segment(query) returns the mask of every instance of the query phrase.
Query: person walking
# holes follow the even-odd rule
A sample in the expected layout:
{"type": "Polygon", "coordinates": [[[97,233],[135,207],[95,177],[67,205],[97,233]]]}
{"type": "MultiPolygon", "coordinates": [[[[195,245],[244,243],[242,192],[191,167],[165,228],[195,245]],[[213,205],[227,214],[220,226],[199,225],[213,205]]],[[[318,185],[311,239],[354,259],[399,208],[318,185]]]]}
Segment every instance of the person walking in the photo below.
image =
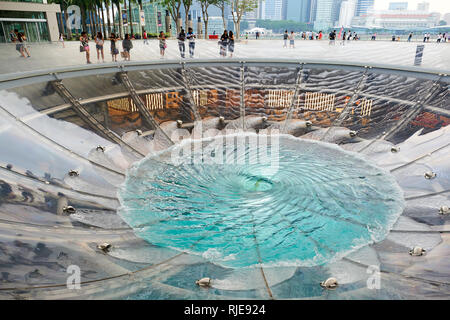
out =
{"type": "Polygon", "coordinates": [[[407,42],[411,42],[411,41],[413,34],[412,32],[411,32],[408,37],[407,42]]]}
{"type": "Polygon", "coordinates": [[[184,59],[185,57],[185,44],[186,36],[185,32],[183,28],[181,28],[181,30],[177,38],[178,40],[178,44],[181,57],[182,58],[184,59]]]}
{"type": "Polygon", "coordinates": [[[337,30],[334,30],[330,32],[329,37],[329,45],[335,45],[336,31],[337,30]]]}
{"type": "Polygon", "coordinates": [[[112,60],[113,62],[117,62],[117,55],[119,54],[119,50],[117,48],[117,44],[118,38],[115,33],[111,33],[110,40],[110,51],[112,56],[112,60]]]}
{"type": "Polygon", "coordinates": [[[91,64],[92,63],[90,60],[90,55],[89,40],[86,32],[84,30],[81,34],[80,39],[80,52],[85,52],[86,54],[86,58],[87,64],[91,64]]]}
{"type": "Polygon", "coordinates": [[[26,46],[26,41],[27,39],[24,33],[20,32],[17,35],[17,39],[19,43],[19,51],[23,57],[26,57],[25,54],[26,52],[27,56],[27,58],[31,57],[27,47],[26,46]]]}
{"type": "Polygon", "coordinates": [[[346,36],[346,32],[344,31],[342,38],[341,45],[345,46],[343,45],[345,45],[346,36]]]}
{"type": "Polygon", "coordinates": [[[167,48],[166,41],[166,37],[164,32],[162,31],[161,31],[158,37],[159,43],[160,53],[161,59],[163,59],[165,54],[165,49],[167,48]]]}
{"type": "Polygon", "coordinates": [[[224,58],[225,58],[227,54],[228,38],[228,33],[225,29],[220,39],[219,46],[220,44],[220,55],[224,58]]]}
{"type": "Polygon", "coordinates": [[[228,50],[230,54],[230,58],[232,58],[233,57],[234,49],[235,40],[234,35],[232,31],[230,31],[228,37],[228,50]]]}
{"type": "Polygon", "coordinates": [[[65,48],[64,37],[65,36],[61,33],[60,32],[59,41],[62,45],[63,48],[65,48]]]}
{"type": "Polygon", "coordinates": [[[286,48],[287,48],[287,43],[289,35],[288,36],[288,32],[286,29],[283,36],[284,43],[283,47],[286,48]]]}
{"type": "Polygon", "coordinates": [[[290,43],[290,48],[295,48],[295,36],[294,31],[291,31],[291,33],[289,37],[290,43]]]}
{"type": "Polygon", "coordinates": [[[143,43],[148,45],[149,44],[148,40],[148,36],[146,30],[144,30],[143,35],[143,41],[144,39],[143,43]]]}
{"type": "Polygon", "coordinates": [[[319,33],[318,40],[322,40],[323,36],[323,32],[321,31],[319,31],[319,33]]]}
{"type": "Polygon", "coordinates": [[[124,57],[125,61],[130,61],[131,55],[130,57],[130,52],[133,47],[132,40],[131,42],[130,36],[129,34],[125,34],[125,38],[122,42],[122,46],[124,51],[124,57]]]}
{"type": "Polygon", "coordinates": [[[10,40],[12,43],[16,43],[17,42],[17,38],[18,30],[16,29],[13,30],[12,29],[9,35],[10,36],[10,40]]]}
{"type": "Polygon", "coordinates": [[[97,55],[97,61],[101,60],[100,59],[100,53],[102,58],[103,63],[105,62],[104,57],[104,50],[103,45],[104,47],[104,41],[103,36],[101,32],[98,32],[96,37],[95,39],[97,55]]]}
{"type": "Polygon", "coordinates": [[[195,42],[196,35],[194,33],[192,28],[190,26],[188,29],[187,37],[189,45],[189,52],[190,58],[194,58],[195,42]]]}

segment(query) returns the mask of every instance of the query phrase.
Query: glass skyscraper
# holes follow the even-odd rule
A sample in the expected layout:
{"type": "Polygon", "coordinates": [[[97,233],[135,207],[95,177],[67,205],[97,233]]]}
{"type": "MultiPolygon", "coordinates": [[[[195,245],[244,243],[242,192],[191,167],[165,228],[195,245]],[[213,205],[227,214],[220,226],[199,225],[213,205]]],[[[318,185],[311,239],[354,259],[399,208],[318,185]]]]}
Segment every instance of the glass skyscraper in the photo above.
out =
{"type": "Polygon", "coordinates": [[[374,0],[358,0],[356,8],[355,15],[358,16],[366,15],[370,9],[373,9],[374,5],[374,0]]]}

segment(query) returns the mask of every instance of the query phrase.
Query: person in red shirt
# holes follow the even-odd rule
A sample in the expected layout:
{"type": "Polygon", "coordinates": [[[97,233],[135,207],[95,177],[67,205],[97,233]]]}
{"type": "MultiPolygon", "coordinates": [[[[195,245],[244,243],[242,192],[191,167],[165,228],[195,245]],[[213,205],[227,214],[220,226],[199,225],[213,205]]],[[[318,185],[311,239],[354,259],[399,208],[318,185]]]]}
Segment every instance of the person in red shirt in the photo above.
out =
{"type": "Polygon", "coordinates": [[[319,31],[319,34],[318,39],[321,40],[323,36],[323,35],[322,31],[319,31]]]}
{"type": "Polygon", "coordinates": [[[147,34],[148,33],[144,30],[143,34],[144,44],[148,44],[147,45],[149,44],[147,34]]]}

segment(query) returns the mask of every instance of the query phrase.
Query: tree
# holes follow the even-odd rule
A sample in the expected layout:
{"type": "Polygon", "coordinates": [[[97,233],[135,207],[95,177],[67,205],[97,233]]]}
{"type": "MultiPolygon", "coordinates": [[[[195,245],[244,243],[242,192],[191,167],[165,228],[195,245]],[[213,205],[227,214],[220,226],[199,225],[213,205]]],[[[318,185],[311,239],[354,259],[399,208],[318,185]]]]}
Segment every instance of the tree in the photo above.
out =
{"type": "Polygon", "coordinates": [[[443,26],[447,24],[448,23],[444,20],[440,20],[438,25],[441,26],[443,26]]]}
{"type": "Polygon", "coordinates": [[[227,27],[225,16],[225,9],[226,5],[230,4],[230,1],[232,0],[217,0],[215,4],[213,5],[221,9],[222,18],[223,22],[224,30],[228,28],[227,27]]]}
{"type": "Polygon", "coordinates": [[[176,30],[177,34],[180,30],[181,26],[178,21],[181,16],[180,13],[181,6],[182,4],[181,0],[161,0],[161,4],[166,7],[170,14],[176,25],[176,30]]]}
{"type": "Polygon", "coordinates": [[[185,28],[186,32],[188,29],[188,25],[189,21],[188,22],[189,11],[192,4],[192,0],[182,0],[183,6],[185,10],[185,28]]]}
{"type": "Polygon", "coordinates": [[[217,5],[219,1],[220,0],[198,0],[200,4],[202,12],[202,15],[205,27],[205,39],[207,39],[208,35],[208,22],[209,18],[208,9],[210,5],[217,5]]]}
{"type": "MultiPolygon", "coordinates": [[[[109,7],[111,4],[111,0],[103,0],[103,1],[105,8],[107,17],[108,33],[107,31],[108,35],[107,36],[110,37],[111,31],[111,24],[109,12],[109,7]]],[[[113,14],[113,24],[114,22],[114,12],[113,14]]],[[[104,36],[106,37],[106,35],[104,36]]]]}
{"type": "Polygon", "coordinates": [[[134,33],[133,26],[132,13],[131,0],[128,0],[128,23],[130,26],[130,37],[132,37],[134,33]]]}
{"type": "Polygon", "coordinates": [[[258,7],[258,0],[230,0],[231,2],[231,8],[233,20],[235,28],[235,30],[236,38],[239,39],[240,35],[240,23],[245,13],[250,12],[254,10],[258,7]]]}
{"type": "MultiPolygon", "coordinates": [[[[118,19],[119,27],[119,34],[120,38],[124,39],[123,30],[123,21],[120,7],[124,0],[112,0],[112,4],[116,6],[117,10],[118,19]]],[[[113,22],[114,20],[114,14],[113,16],[113,22]]],[[[113,11],[114,13],[114,10],[113,11]]]]}
{"type": "MultiPolygon", "coordinates": [[[[138,0],[139,10],[142,11],[143,11],[143,5],[142,0],[138,0]]],[[[142,24],[141,29],[141,35],[143,35],[144,31],[144,27],[142,24]]],[[[140,12],[139,14],[139,25],[140,23],[140,12]]]]}

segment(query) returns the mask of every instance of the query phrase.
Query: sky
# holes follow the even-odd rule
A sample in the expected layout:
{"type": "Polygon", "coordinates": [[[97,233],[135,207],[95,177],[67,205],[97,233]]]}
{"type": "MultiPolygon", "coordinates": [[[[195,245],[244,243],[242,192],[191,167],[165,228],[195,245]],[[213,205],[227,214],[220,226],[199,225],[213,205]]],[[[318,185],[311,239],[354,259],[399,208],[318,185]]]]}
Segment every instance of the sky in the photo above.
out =
{"type": "Polygon", "coordinates": [[[390,2],[408,2],[408,10],[416,10],[417,8],[417,4],[421,2],[428,2],[430,5],[430,12],[438,12],[442,14],[442,15],[446,13],[450,13],[450,0],[375,0],[375,9],[377,10],[381,10],[388,9],[389,3],[390,2]]]}

